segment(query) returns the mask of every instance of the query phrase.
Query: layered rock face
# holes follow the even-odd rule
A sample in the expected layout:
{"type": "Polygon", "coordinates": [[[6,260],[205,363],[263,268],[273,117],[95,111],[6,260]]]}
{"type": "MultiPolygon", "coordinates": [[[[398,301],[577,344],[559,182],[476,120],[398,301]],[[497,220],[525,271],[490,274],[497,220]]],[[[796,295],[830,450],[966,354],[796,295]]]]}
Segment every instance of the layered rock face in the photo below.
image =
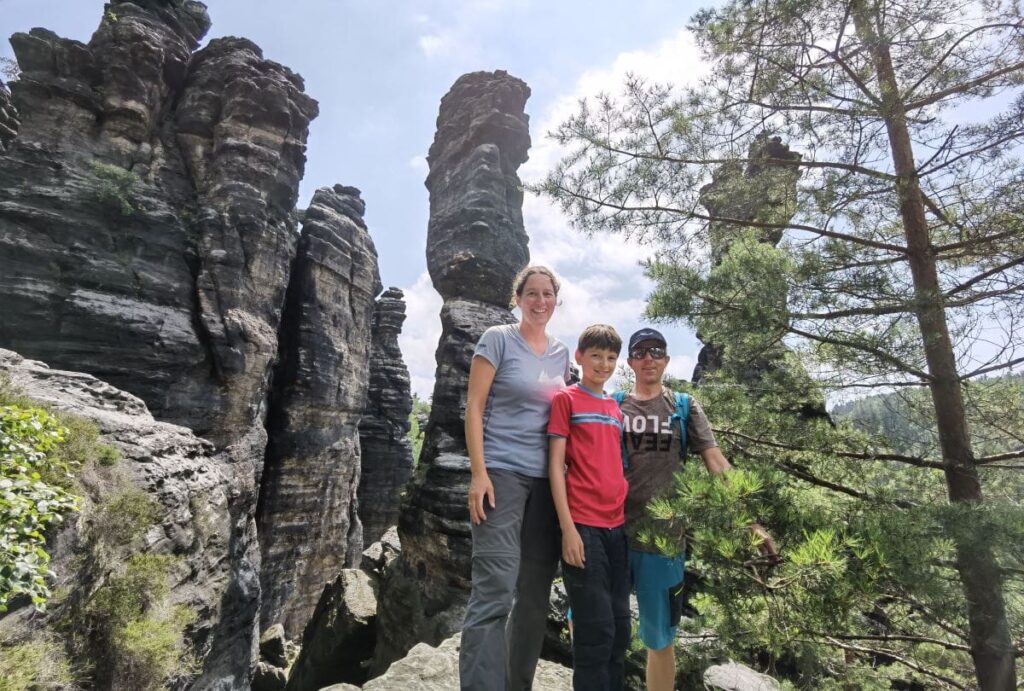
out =
{"type": "Polygon", "coordinates": [[[464,440],[463,417],[469,366],[475,344],[486,327],[515,321],[508,308],[513,277],[528,262],[528,239],[522,225],[522,189],[516,170],[526,160],[530,141],[524,105],[531,91],[524,82],[502,71],[470,73],[459,78],[441,102],[435,138],[428,156],[430,170],[426,182],[430,195],[427,262],[434,286],[445,299],[441,312],[442,332],[436,355],[438,365],[430,417],[415,477],[407,492],[398,523],[403,552],[389,570],[382,587],[374,671],[381,672],[419,641],[438,645],[459,627],[470,587],[471,543],[466,501],[469,476],[469,463],[464,440]]]}
{"type": "MultiPolygon", "coordinates": [[[[81,511],[49,540],[56,589],[70,593],[65,600],[52,602],[51,614],[39,614],[25,607],[0,620],[0,634],[6,641],[24,623],[33,641],[68,632],[52,624],[70,609],[82,607],[131,556],[142,554],[171,555],[168,605],[184,607],[196,620],[188,628],[188,651],[206,672],[192,680],[192,689],[244,688],[248,674],[249,654],[244,634],[235,646],[222,635],[234,612],[250,607],[235,584],[239,571],[253,571],[258,563],[258,554],[234,554],[233,534],[241,528],[229,505],[238,498],[231,458],[185,428],[155,421],[141,400],[87,374],[53,369],[7,350],[0,350],[0,367],[19,392],[53,408],[95,422],[103,442],[117,447],[122,458],[110,468],[76,469],[84,495],[81,511]],[[153,524],[132,524],[139,516],[116,514],[115,519],[125,525],[122,531],[135,531],[139,536],[133,540],[94,534],[97,519],[140,489],[154,502],[153,524]],[[241,561],[254,556],[256,564],[241,561]]],[[[107,658],[91,661],[103,667],[98,674],[114,675],[108,688],[126,688],[107,658]]],[[[76,668],[89,661],[75,660],[76,668]]]]}
{"type": "Polygon", "coordinates": [[[374,298],[381,290],[375,249],[362,219],[365,209],[357,189],[340,186],[318,189],[306,213],[281,326],[281,352],[267,424],[270,437],[258,515],[262,551],[263,625],[281,622],[291,638],[299,635],[316,606],[322,590],[344,567],[357,565],[363,546],[356,496],[360,471],[359,420],[366,405],[370,339],[374,298]]]}
{"type": "Polygon", "coordinates": [[[294,207],[309,121],[317,114],[317,104],[303,93],[301,79],[280,65],[264,60],[258,46],[240,39],[219,39],[193,54],[210,23],[202,3],[165,0],[112,1],[89,45],[64,39],[40,28],[11,38],[23,75],[11,85],[13,102],[21,119],[19,131],[0,162],[0,288],[9,306],[0,317],[0,342],[25,354],[90,372],[140,396],[158,417],[185,425],[225,447],[247,435],[261,412],[295,239],[294,207]]]}
{"type": "Polygon", "coordinates": [[[22,74],[0,101],[0,345],[59,366],[85,371],[141,398],[158,419],[186,426],[213,443],[210,452],[223,453],[228,515],[217,518],[229,541],[217,564],[229,572],[206,625],[204,686],[243,687],[248,683],[261,598],[259,549],[255,516],[265,457],[268,464],[259,516],[265,529],[263,582],[267,595],[266,622],[282,619],[292,635],[300,631],[326,582],[358,559],[363,544],[355,505],[360,463],[356,424],[366,405],[367,354],[373,298],[380,290],[374,251],[362,221],[363,207],[356,190],[340,187],[316,193],[301,241],[295,207],[309,123],[318,111],[297,74],[264,58],[258,47],[245,39],[220,38],[195,51],[210,25],[204,4],[187,0],[112,0],[88,45],[39,29],[14,35],[12,41],[22,74]],[[269,414],[271,443],[265,430],[273,364],[280,357],[269,414]]]}
{"type": "Polygon", "coordinates": [[[369,387],[367,405],[359,425],[361,449],[361,477],[358,490],[359,514],[363,528],[363,544],[367,547],[380,539],[388,528],[397,524],[401,491],[411,476],[413,468],[412,447],[408,437],[410,426],[409,416],[412,408],[410,377],[399,347],[398,339],[406,314],[402,290],[393,287],[385,291],[377,301],[373,316],[372,335],[369,364],[369,387]]]}

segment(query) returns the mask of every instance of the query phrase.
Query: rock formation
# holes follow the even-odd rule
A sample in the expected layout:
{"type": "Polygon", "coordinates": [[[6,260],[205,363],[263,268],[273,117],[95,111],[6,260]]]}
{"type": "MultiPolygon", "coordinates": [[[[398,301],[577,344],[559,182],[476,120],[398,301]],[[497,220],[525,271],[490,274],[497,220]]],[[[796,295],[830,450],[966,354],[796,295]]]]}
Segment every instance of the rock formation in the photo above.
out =
{"type": "Polygon", "coordinates": [[[4,152],[11,141],[15,138],[20,125],[17,112],[11,100],[10,91],[0,79],[0,153],[4,152]]]}
{"type": "Polygon", "coordinates": [[[466,498],[470,471],[463,430],[466,385],[473,347],[487,326],[515,321],[508,309],[511,281],[528,260],[527,238],[522,225],[522,187],[515,171],[526,159],[530,141],[524,105],[531,92],[526,84],[502,71],[470,73],[459,78],[441,102],[435,138],[428,155],[430,170],[426,182],[430,195],[427,260],[433,284],[445,300],[441,311],[442,333],[436,355],[438,365],[430,418],[416,472],[403,503],[399,523],[402,554],[392,565],[382,586],[374,669],[378,674],[421,640],[437,646],[459,627],[470,587],[471,545],[466,498]]]}
{"type": "MultiPolygon", "coordinates": [[[[46,615],[24,608],[0,619],[0,638],[9,641],[15,629],[26,625],[31,640],[68,633],[54,623],[82,620],[81,609],[130,557],[140,554],[173,556],[168,575],[170,590],[167,604],[183,607],[195,620],[187,629],[188,652],[206,672],[193,681],[192,689],[245,687],[250,655],[243,635],[236,644],[223,638],[226,628],[247,626],[234,616],[251,608],[247,593],[235,584],[238,572],[253,573],[257,565],[243,561],[254,554],[233,555],[233,535],[242,528],[229,508],[238,496],[231,459],[186,429],[154,420],[141,400],[87,374],[52,369],[10,351],[0,350],[0,368],[20,393],[53,408],[95,422],[103,442],[119,449],[121,460],[109,467],[76,468],[84,496],[82,510],[49,541],[56,589],[67,589],[68,598],[54,601],[46,615]],[[124,507],[152,500],[155,511],[130,511],[124,507]],[[151,525],[143,520],[144,514],[155,517],[151,525]],[[137,499],[141,489],[149,499],[137,499]],[[99,535],[97,526],[108,526],[99,535]]],[[[113,675],[107,688],[130,688],[118,679],[112,651],[90,651],[74,662],[79,669],[91,663],[103,666],[99,673],[113,675]]],[[[86,628],[84,624],[74,632],[80,636],[86,628]]]]}
{"type": "Polygon", "coordinates": [[[390,287],[378,300],[374,311],[370,352],[368,401],[359,428],[361,448],[361,477],[358,490],[359,514],[363,528],[363,543],[367,547],[381,538],[388,528],[397,524],[400,495],[413,470],[412,447],[408,437],[412,405],[410,379],[397,341],[406,315],[402,290],[390,287]]]}
{"type": "MultiPolygon", "coordinates": [[[[700,200],[712,219],[710,229],[712,259],[716,265],[728,251],[734,239],[745,227],[744,222],[786,224],[796,211],[797,180],[800,176],[800,154],[792,151],[779,138],[761,135],[751,144],[746,165],[739,163],[726,163],[714,170],[712,182],[700,189],[700,200]]],[[[722,369],[723,348],[717,344],[705,343],[698,355],[698,360],[693,373],[693,382],[698,383],[706,374],[722,369]]],[[[760,229],[760,241],[776,246],[782,238],[782,228],[760,229]]],[[[747,367],[744,377],[753,384],[767,365],[767,360],[747,367]]]]}
{"type": "Polygon", "coordinates": [[[301,652],[290,673],[287,687],[288,691],[315,691],[334,683],[351,683],[359,685],[366,681],[368,671],[364,664],[372,655],[376,635],[377,584],[370,575],[360,569],[345,569],[327,586],[303,635],[301,652]]]}
{"type": "MultiPolygon", "coordinates": [[[[461,634],[456,634],[435,647],[422,642],[410,650],[407,656],[391,665],[384,675],[369,681],[362,687],[363,691],[392,691],[396,689],[404,689],[410,691],[446,691],[459,688],[458,656],[461,634]]],[[[572,669],[541,659],[538,665],[532,688],[536,691],[567,691],[572,688],[572,669]]]]}
{"type": "Polygon", "coordinates": [[[256,514],[262,479],[260,518],[265,529],[262,578],[267,597],[266,622],[281,620],[292,635],[300,631],[326,582],[360,557],[362,541],[355,499],[359,473],[357,422],[365,406],[367,355],[373,298],[380,290],[375,253],[362,221],[362,203],[354,189],[338,187],[316,193],[301,241],[295,209],[309,125],[318,110],[297,74],[263,57],[259,47],[244,39],[221,37],[196,50],[211,24],[204,5],[193,0],[110,0],[98,29],[87,44],[62,38],[41,28],[11,38],[21,73],[0,99],[0,345],[61,367],[87,372],[142,399],[157,419],[191,428],[227,459],[216,467],[230,479],[223,489],[229,514],[216,518],[228,542],[216,565],[228,574],[210,578],[221,594],[200,627],[204,666],[199,686],[245,687],[255,655],[261,593],[256,514]]]}
{"type": "Polygon", "coordinates": [[[356,497],[360,468],[358,424],[366,404],[371,324],[375,296],[381,291],[375,250],[362,218],[365,210],[357,189],[339,186],[318,189],[305,216],[281,326],[281,352],[267,424],[270,437],[258,515],[262,552],[263,626],[280,621],[291,638],[300,635],[323,590],[344,567],[357,565],[364,547],[356,497]]]}

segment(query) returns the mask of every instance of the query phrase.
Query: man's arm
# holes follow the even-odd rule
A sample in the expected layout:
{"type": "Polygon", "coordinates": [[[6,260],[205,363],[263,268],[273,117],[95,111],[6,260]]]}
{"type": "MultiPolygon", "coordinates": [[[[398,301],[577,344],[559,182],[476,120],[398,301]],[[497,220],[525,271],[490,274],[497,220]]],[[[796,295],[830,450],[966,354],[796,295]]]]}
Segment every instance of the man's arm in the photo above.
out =
{"type": "Polygon", "coordinates": [[[566,438],[559,436],[549,436],[549,479],[554,505],[557,512],[562,534],[562,557],[565,562],[571,565],[582,568],[585,562],[584,548],[582,541],[573,521],[568,505],[565,478],[565,460],[566,438]]]}

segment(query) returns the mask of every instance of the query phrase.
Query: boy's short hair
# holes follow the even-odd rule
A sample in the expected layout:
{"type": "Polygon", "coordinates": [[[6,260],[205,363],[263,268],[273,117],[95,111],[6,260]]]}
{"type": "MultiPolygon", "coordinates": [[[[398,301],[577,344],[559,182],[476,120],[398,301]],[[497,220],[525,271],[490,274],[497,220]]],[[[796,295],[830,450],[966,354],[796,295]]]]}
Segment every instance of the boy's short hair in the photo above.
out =
{"type": "Polygon", "coordinates": [[[613,327],[605,324],[596,324],[588,327],[581,333],[578,342],[578,351],[583,352],[591,348],[595,348],[613,351],[617,354],[621,353],[622,340],[613,327]]]}

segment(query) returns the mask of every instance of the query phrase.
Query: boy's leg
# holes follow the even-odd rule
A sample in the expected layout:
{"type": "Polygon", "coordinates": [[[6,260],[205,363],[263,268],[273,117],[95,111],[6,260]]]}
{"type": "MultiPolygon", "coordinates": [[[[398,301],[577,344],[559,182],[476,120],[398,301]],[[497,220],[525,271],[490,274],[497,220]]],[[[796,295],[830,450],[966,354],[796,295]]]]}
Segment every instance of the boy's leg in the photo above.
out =
{"type": "Polygon", "coordinates": [[[507,688],[513,691],[527,691],[532,688],[533,678],[544,640],[549,609],[551,587],[561,550],[561,536],[547,478],[534,478],[526,504],[521,532],[521,558],[514,602],[507,626],[509,664],[507,688]]]}
{"type": "Polygon", "coordinates": [[[573,686],[576,691],[610,691],[608,673],[615,637],[615,620],[612,609],[611,582],[605,541],[602,534],[608,529],[577,525],[585,552],[585,568],[579,568],[563,563],[563,575],[574,621],[573,652],[573,686]]]}
{"type": "Polygon", "coordinates": [[[459,663],[461,690],[466,691],[491,691],[503,689],[506,681],[507,649],[505,630],[508,614],[511,608],[520,558],[520,540],[523,511],[529,490],[530,478],[509,471],[491,470],[489,476],[494,486],[495,509],[485,505],[486,520],[479,525],[473,525],[472,589],[463,624],[459,663]]]}
{"type": "Polygon", "coordinates": [[[607,533],[607,549],[611,586],[611,605],[614,622],[614,640],[609,663],[609,681],[610,689],[624,689],[624,679],[625,657],[631,637],[631,616],[629,604],[630,584],[628,543],[624,528],[620,526],[607,533]]]}

